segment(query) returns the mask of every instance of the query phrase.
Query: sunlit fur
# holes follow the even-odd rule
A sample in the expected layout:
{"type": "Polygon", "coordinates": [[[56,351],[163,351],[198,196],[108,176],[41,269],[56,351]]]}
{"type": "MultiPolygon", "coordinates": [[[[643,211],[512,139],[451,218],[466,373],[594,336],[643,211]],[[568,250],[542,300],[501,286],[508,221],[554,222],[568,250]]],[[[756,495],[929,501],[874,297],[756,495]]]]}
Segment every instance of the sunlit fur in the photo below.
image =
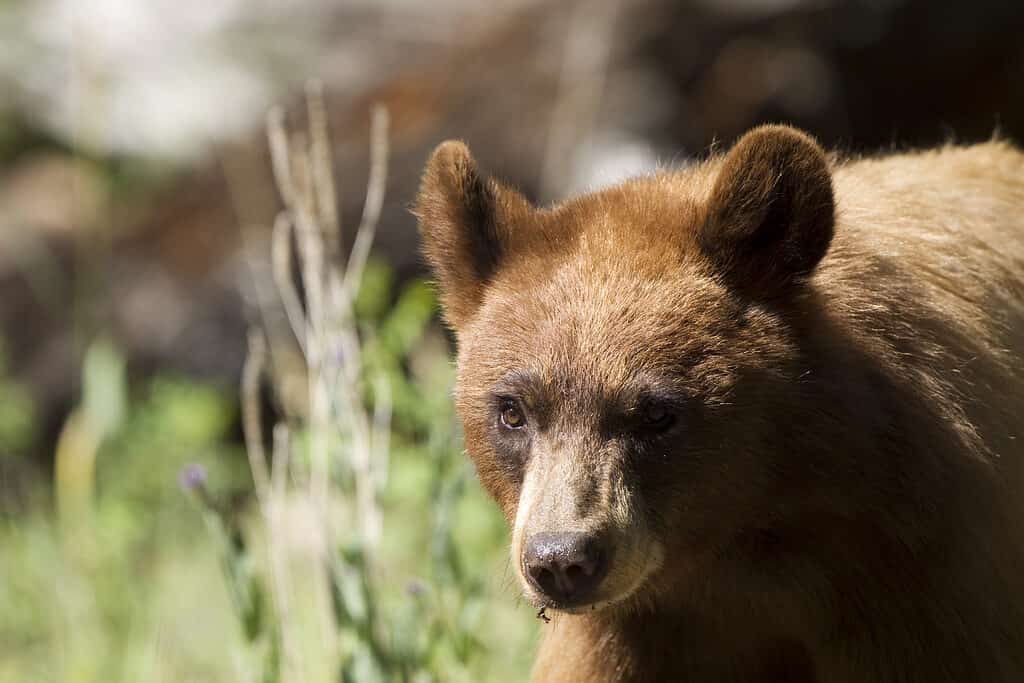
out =
{"type": "Polygon", "coordinates": [[[599,601],[579,614],[551,611],[533,676],[538,681],[1010,682],[1024,680],[1024,273],[1024,156],[1004,141],[849,161],[825,155],[811,138],[785,127],[763,127],[747,135],[730,152],[684,169],[661,172],[543,209],[535,209],[515,191],[481,175],[461,143],[441,145],[427,166],[415,211],[446,314],[458,340],[457,404],[480,480],[510,520],[515,570],[526,534],[544,530],[601,531],[616,549],[599,601]],[[672,433],[639,446],[613,418],[634,411],[638,395],[653,385],[685,397],[672,433]],[[525,387],[530,432],[512,436],[499,431],[493,397],[510,375],[525,387]]]}

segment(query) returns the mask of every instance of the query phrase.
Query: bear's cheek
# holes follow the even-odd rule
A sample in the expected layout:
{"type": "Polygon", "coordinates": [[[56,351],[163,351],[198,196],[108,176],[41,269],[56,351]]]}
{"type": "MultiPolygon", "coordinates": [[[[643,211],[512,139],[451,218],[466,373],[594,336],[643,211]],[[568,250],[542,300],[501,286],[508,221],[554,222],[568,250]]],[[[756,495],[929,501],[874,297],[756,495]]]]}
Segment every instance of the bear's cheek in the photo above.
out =
{"type": "Polygon", "coordinates": [[[519,445],[504,443],[495,443],[492,421],[488,415],[483,415],[475,411],[468,411],[463,416],[463,427],[466,451],[473,462],[479,479],[483,487],[499,506],[508,520],[514,519],[522,480],[522,474],[525,463],[529,456],[528,444],[519,445]]]}
{"type": "Polygon", "coordinates": [[[642,506],[650,533],[672,554],[688,555],[706,542],[709,536],[719,536],[720,525],[731,522],[732,515],[745,496],[745,481],[749,473],[743,458],[736,458],[719,435],[710,434],[698,421],[688,421],[676,438],[638,452],[632,462],[630,485],[637,491],[636,499],[642,506]]]}

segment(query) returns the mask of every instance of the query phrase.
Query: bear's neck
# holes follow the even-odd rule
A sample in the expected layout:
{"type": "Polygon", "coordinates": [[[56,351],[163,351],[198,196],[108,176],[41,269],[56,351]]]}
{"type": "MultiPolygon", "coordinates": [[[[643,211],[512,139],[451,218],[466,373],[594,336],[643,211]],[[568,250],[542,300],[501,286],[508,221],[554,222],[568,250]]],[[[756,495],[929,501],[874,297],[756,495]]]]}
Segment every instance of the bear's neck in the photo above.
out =
{"type": "Polygon", "coordinates": [[[725,632],[720,625],[695,613],[681,610],[620,614],[611,617],[595,615],[553,615],[551,621],[543,625],[543,638],[533,671],[532,682],[537,683],[636,681],[786,681],[792,683],[812,683],[816,680],[810,655],[798,641],[780,637],[769,637],[735,625],[725,632]]]}

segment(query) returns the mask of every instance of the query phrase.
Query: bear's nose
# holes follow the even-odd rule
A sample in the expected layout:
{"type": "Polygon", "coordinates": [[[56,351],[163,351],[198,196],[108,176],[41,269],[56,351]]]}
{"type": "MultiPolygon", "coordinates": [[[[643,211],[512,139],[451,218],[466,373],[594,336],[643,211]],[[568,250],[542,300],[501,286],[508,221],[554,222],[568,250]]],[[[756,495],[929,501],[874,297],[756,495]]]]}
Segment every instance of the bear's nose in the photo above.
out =
{"type": "Polygon", "coordinates": [[[539,592],[561,604],[583,604],[594,591],[607,571],[606,554],[597,538],[587,534],[572,532],[556,533],[538,533],[529,537],[524,551],[523,563],[528,580],[539,592]]]}

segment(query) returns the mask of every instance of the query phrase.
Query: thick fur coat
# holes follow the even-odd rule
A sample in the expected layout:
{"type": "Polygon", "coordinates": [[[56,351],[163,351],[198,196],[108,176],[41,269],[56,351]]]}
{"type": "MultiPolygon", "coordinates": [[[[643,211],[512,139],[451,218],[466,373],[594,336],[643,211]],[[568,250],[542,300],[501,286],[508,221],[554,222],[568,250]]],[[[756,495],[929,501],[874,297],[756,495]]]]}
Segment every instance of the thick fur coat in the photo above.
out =
{"type": "Polygon", "coordinates": [[[661,172],[546,208],[535,208],[514,190],[482,175],[462,143],[443,143],[428,162],[416,208],[426,256],[434,270],[444,311],[458,341],[457,400],[470,457],[512,527],[512,561],[526,596],[550,614],[533,674],[536,681],[893,682],[1015,682],[1024,680],[1024,156],[1004,141],[848,161],[826,155],[811,137],[784,126],[753,129],[725,153],[684,169],[661,172]],[[523,557],[532,537],[565,530],[599,541],[606,573],[585,600],[554,598],[529,576],[523,557]]]}

